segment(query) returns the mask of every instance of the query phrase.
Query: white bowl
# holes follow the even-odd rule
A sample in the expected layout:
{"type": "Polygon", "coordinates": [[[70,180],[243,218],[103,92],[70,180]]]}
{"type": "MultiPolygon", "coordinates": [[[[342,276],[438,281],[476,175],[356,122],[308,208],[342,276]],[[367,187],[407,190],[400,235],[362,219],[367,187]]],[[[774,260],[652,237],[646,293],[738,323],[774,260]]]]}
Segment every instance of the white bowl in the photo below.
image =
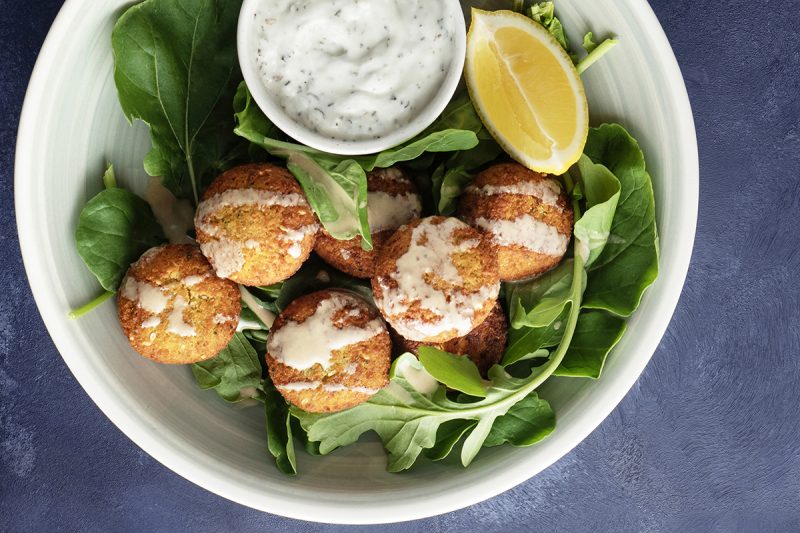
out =
{"type": "Polygon", "coordinates": [[[379,138],[353,141],[335,139],[312,131],[289,116],[284,110],[272,97],[261,80],[256,55],[258,44],[261,19],[256,16],[259,8],[268,0],[244,0],[238,23],[238,35],[237,39],[239,61],[242,73],[254,100],[271,121],[283,131],[298,142],[328,153],[347,155],[359,155],[377,153],[405,142],[420,133],[434,121],[442,112],[451,99],[461,79],[466,48],[466,38],[465,23],[458,0],[426,0],[430,2],[443,2],[453,15],[455,23],[455,38],[452,61],[441,86],[436,94],[407,125],[379,138]]]}
{"type": "Polygon", "coordinates": [[[469,469],[432,463],[403,474],[386,474],[384,454],[376,441],[363,442],[318,459],[299,453],[301,474],[293,479],[280,475],[267,455],[260,409],[235,409],[196,387],[188,368],[156,365],[133,353],[120,330],[112,301],[77,322],[66,319],[68,310],[98,294],[99,287],[74,250],[73,235],[78,214],[87,199],[100,189],[100,178],[106,159],[114,162],[123,184],[140,188],[145,180],[141,162],[149,143],[146,127],[127,125],[116,99],[112,75],[111,28],[130,0],[67,0],[43,47],[31,81],[20,122],[15,173],[16,212],[22,251],[32,290],[47,328],[71,371],[103,412],[141,448],[175,472],[219,495],[257,509],[298,519],[343,523],[369,523],[415,519],[451,511],[499,494],[537,474],[575,447],[612,411],[636,380],[659,343],[677,303],[689,263],[697,217],[698,165],[695,133],[689,102],[677,63],[659,23],[645,0],[559,0],[558,9],[574,43],[580,43],[580,33],[591,28],[596,35],[617,34],[622,43],[584,75],[593,123],[615,119],[626,125],[643,146],[654,182],[661,249],[661,271],[598,380],[552,378],[540,392],[552,403],[559,421],[551,437],[530,448],[500,447],[482,451],[469,469]]]}

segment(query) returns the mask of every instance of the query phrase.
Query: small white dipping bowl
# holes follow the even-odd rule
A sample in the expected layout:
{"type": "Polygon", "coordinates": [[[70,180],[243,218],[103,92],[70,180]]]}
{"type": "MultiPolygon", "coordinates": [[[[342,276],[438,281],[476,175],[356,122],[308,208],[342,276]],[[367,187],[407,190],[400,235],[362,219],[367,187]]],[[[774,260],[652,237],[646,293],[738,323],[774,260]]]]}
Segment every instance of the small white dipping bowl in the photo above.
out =
{"type": "Polygon", "coordinates": [[[347,140],[332,138],[312,131],[303,124],[296,121],[287,114],[280,104],[275,101],[265,86],[259,72],[257,55],[261,18],[256,16],[258,11],[268,0],[244,0],[239,18],[237,43],[239,60],[243,76],[255,101],[268,118],[282,131],[298,142],[325,152],[344,155],[359,155],[376,153],[398,145],[412,138],[421,132],[439,116],[451,99],[461,79],[466,51],[466,28],[461,3],[457,0],[429,0],[444,3],[447,10],[452,13],[455,23],[453,59],[450,64],[443,83],[432,99],[405,125],[379,138],[362,140],[347,140]]]}

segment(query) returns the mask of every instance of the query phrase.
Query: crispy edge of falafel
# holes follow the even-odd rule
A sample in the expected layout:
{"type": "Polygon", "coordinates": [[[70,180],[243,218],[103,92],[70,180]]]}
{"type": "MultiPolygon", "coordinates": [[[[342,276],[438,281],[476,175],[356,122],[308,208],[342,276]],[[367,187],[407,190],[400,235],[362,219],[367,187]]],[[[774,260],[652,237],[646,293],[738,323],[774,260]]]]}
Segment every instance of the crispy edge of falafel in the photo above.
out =
{"type": "Polygon", "coordinates": [[[196,246],[169,244],[149,249],[138,262],[131,265],[122,282],[117,298],[117,308],[120,325],[132,348],[144,357],[163,364],[189,364],[213,358],[226,346],[235,333],[241,309],[239,290],[235,283],[216,276],[211,266],[196,246]],[[155,314],[143,309],[138,302],[124,296],[124,285],[129,279],[159,287],[180,282],[180,291],[186,291],[187,306],[182,315],[203,318],[203,324],[192,324],[197,334],[190,337],[182,337],[167,330],[166,322],[174,306],[176,295],[173,290],[168,297],[167,307],[160,313],[155,314]],[[142,328],[143,321],[159,316],[159,324],[153,328],[142,328]],[[184,283],[185,279],[196,275],[203,278],[190,288],[184,283]],[[220,323],[214,320],[217,315],[234,318],[220,323]],[[203,298],[193,298],[192,291],[202,293],[203,298]],[[204,312],[199,314],[197,305],[201,305],[204,312]],[[214,305],[213,309],[205,310],[206,305],[214,305]]]}

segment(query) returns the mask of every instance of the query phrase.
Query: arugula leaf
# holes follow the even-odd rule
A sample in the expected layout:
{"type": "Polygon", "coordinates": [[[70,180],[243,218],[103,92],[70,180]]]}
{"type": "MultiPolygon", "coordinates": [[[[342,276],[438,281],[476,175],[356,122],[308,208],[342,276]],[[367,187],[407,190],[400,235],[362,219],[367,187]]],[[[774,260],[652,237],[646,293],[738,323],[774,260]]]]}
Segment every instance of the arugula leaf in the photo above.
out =
{"type": "Polygon", "coordinates": [[[528,12],[528,16],[541,25],[549,32],[570,56],[575,63],[578,58],[570,52],[570,47],[568,38],[561,22],[555,15],[555,5],[551,0],[546,2],[540,2],[531,6],[528,12]]]}
{"type": "Polygon", "coordinates": [[[437,431],[436,437],[436,441],[433,447],[425,450],[425,455],[429,460],[438,461],[446,458],[464,435],[470,431],[477,425],[477,421],[471,420],[450,420],[440,425],[437,431]]]}
{"type": "Polygon", "coordinates": [[[113,187],[104,190],[90,200],[81,211],[75,235],[78,252],[87,267],[96,277],[106,291],[116,292],[120,282],[131,263],[138,259],[146,250],[165,241],[165,237],[147,202],[129,191],[115,187],[114,170],[110,165],[103,180],[113,187]]]}
{"type": "MultiPolygon", "coordinates": [[[[326,454],[339,447],[353,443],[364,433],[371,430],[376,432],[383,442],[389,456],[388,470],[394,472],[410,468],[423,450],[434,448],[437,443],[437,434],[441,436],[439,448],[430,453],[436,457],[448,453],[457,440],[450,432],[455,431],[451,424],[439,431],[443,424],[456,420],[478,422],[469,431],[461,449],[461,462],[465,467],[472,461],[490,434],[495,421],[507,413],[516,404],[532,393],[559,365],[577,320],[577,312],[569,316],[570,323],[565,333],[565,344],[559,348],[548,363],[533,370],[528,377],[520,379],[510,376],[498,365],[489,370],[490,383],[485,390],[486,398],[470,403],[458,403],[447,398],[445,386],[440,385],[431,396],[418,391],[399,369],[406,365],[413,368],[417,362],[412,354],[404,354],[395,361],[390,386],[379,392],[367,402],[345,411],[331,414],[312,414],[293,407],[291,411],[300,421],[311,440],[320,442],[320,453],[326,454]]],[[[513,442],[524,442],[525,436],[513,437],[513,442]]],[[[577,259],[578,269],[583,267],[577,259]]],[[[509,423],[503,427],[508,431],[509,423]]]]}
{"type": "Polygon", "coordinates": [[[223,399],[229,402],[237,402],[241,400],[252,398],[260,398],[259,390],[261,383],[262,367],[257,353],[242,333],[236,333],[227,346],[214,358],[192,365],[192,372],[200,388],[205,390],[213,388],[223,399]]]}
{"type": "Polygon", "coordinates": [[[646,288],[650,286],[658,275],[658,240],[655,219],[655,205],[651,179],[645,168],[644,156],[638,144],[622,126],[615,124],[605,124],[597,128],[590,128],[585,153],[595,163],[605,166],[620,181],[621,191],[608,242],[590,269],[584,305],[588,308],[601,309],[623,317],[630,316],[637,307],[646,288]]]}
{"type": "Polygon", "coordinates": [[[264,388],[266,396],[265,407],[267,442],[268,451],[274,458],[278,470],[287,475],[296,475],[297,469],[292,426],[292,419],[286,402],[271,382],[265,379],[264,388]]]}
{"type": "Polygon", "coordinates": [[[197,202],[201,190],[214,176],[212,172],[214,159],[227,152],[236,142],[230,133],[232,124],[227,108],[239,77],[235,34],[241,0],[198,0],[190,2],[163,0],[146,0],[129,8],[116,23],[112,35],[112,44],[115,60],[114,76],[121,105],[128,120],[140,119],[150,126],[153,149],[146,159],[145,169],[152,175],[161,175],[164,184],[179,197],[192,197],[197,202]]]}
{"type": "Polygon", "coordinates": [[[547,437],[555,428],[555,415],[548,402],[538,397],[537,393],[532,393],[515,405],[504,415],[496,419],[492,428],[484,443],[484,447],[493,447],[508,443],[517,447],[529,446],[547,437]]]}
{"type": "Polygon", "coordinates": [[[512,327],[508,333],[508,344],[502,360],[502,366],[508,366],[517,362],[532,359],[537,359],[549,356],[549,351],[544,348],[558,346],[564,334],[564,328],[571,313],[572,302],[568,300],[562,312],[551,324],[539,327],[526,326],[518,329],[512,327]]]}
{"type": "Polygon", "coordinates": [[[371,156],[361,157],[356,158],[363,168],[368,171],[378,168],[387,168],[399,163],[413,160],[427,152],[429,153],[450,152],[471,149],[478,145],[478,137],[473,131],[458,129],[445,129],[419,137],[399,146],[371,156]]]}
{"type": "Polygon", "coordinates": [[[430,346],[420,346],[418,355],[419,361],[431,376],[448,387],[472,396],[482,398],[487,397],[483,382],[477,367],[468,356],[461,356],[449,353],[430,346]]]}
{"type": "Polygon", "coordinates": [[[599,378],[608,354],[621,338],[626,328],[625,320],[601,311],[581,312],[572,341],[562,362],[553,375],[577,377],[599,378]]]}
{"type": "Polygon", "coordinates": [[[582,45],[588,54],[589,53],[593,52],[598,46],[596,42],[594,41],[593,32],[590,31],[585,34],[582,45]]]}

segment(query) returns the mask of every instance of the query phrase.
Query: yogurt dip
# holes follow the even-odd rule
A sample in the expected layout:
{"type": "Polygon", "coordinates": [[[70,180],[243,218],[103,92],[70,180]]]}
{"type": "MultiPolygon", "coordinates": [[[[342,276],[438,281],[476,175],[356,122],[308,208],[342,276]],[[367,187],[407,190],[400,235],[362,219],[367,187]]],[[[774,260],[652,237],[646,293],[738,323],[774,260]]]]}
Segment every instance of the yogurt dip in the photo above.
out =
{"type": "Polygon", "coordinates": [[[257,51],[255,57],[259,78],[269,97],[291,120],[319,136],[337,141],[352,142],[379,139],[410,124],[434,100],[448,77],[457,53],[457,33],[463,26],[462,14],[444,0],[261,0],[255,13],[257,51]]]}

